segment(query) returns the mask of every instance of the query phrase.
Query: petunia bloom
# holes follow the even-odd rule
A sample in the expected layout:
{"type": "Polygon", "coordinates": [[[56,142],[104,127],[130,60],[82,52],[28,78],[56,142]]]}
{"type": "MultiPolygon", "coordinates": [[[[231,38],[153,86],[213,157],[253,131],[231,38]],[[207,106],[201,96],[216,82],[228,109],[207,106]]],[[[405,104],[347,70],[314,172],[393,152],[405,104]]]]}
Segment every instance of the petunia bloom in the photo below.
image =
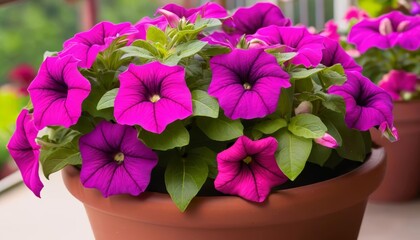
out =
{"type": "Polygon", "coordinates": [[[129,23],[127,21],[126,23],[114,24],[110,22],[101,22],[96,25],[91,29],[89,31],[78,33],[72,38],[66,41],[63,46],[65,48],[59,54],[59,56],[64,56],[71,55],[80,60],[79,66],[83,68],[90,68],[95,61],[98,54],[108,48],[115,39],[122,36],[127,36],[136,34],[139,31],[129,23]]]}
{"type": "Polygon", "coordinates": [[[211,45],[218,45],[232,49],[235,49],[238,44],[240,40],[240,36],[236,35],[230,35],[224,32],[215,32],[199,40],[209,43],[211,45]]]}
{"type": "Polygon", "coordinates": [[[392,99],[396,101],[401,100],[401,94],[404,92],[416,92],[417,76],[418,75],[400,70],[391,70],[389,73],[384,75],[382,79],[378,82],[378,86],[383,89],[391,95],[392,99]]]}
{"type": "Polygon", "coordinates": [[[325,37],[314,35],[309,33],[307,29],[303,27],[286,27],[270,26],[258,30],[255,34],[247,37],[248,42],[254,39],[258,39],[266,43],[267,45],[275,47],[278,46],[286,46],[286,52],[295,52],[298,54],[290,62],[297,65],[301,64],[306,67],[317,66],[320,62],[322,58],[322,51],[324,48],[323,42],[325,37]]]}
{"type": "Polygon", "coordinates": [[[242,118],[245,119],[262,118],[274,112],[277,106],[281,88],[285,88],[290,87],[289,77],[287,73],[279,66],[275,57],[267,53],[262,49],[250,49],[246,50],[236,49],[230,53],[213,57],[210,61],[210,65],[213,75],[208,91],[210,95],[217,98],[221,107],[229,118],[234,119],[242,118]]]}
{"type": "Polygon", "coordinates": [[[410,13],[412,15],[416,15],[420,14],[420,4],[417,0],[413,0],[412,2],[411,0],[411,4],[410,13]]]}
{"type": "Polygon", "coordinates": [[[324,31],[321,32],[320,35],[328,38],[338,42],[340,41],[340,36],[338,32],[338,26],[333,20],[329,20],[331,21],[326,22],[324,27],[324,31]]]}
{"type": "Polygon", "coordinates": [[[201,18],[223,18],[227,17],[228,13],[227,12],[223,7],[216,3],[211,2],[207,2],[201,6],[196,8],[187,9],[183,7],[176,4],[171,3],[166,5],[157,11],[157,13],[161,13],[160,10],[162,9],[170,12],[174,14],[180,18],[184,18],[190,22],[193,23],[195,22],[199,14],[201,18]]]}
{"type": "Polygon", "coordinates": [[[420,18],[406,16],[397,11],[393,11],[378,18],[372,19],[365,19],[354,25],[350,31],[348,39],[349,42],[354,44],[358,50],[362,53],[366,52],[370,48],[388,49],[397,46],[412,51],[417,50],[420,46],[420,27],[420,18]]]}
{"type": "Polygon", "coordinates": [[[357,21],[361,20],[365,18],[369,18],[369,16],[366,11],[363,10],[353,6],[349,8],[345,14],[345,15],[344,19],[348,22],[352,20],[353,19],[357,20],[357,21]]]}
{"type": "Polygon", "coordinates": [[[348,127],[362,131],[366,131],[373,127],[378,126],[384,123],[387,124],[391,129],[393,126],[393,117],[392,113],[393,107],[391,96],[382,89],[377,86],[359,72],[348,72],[347,74],[348,80],[341,86],[334,86],[330,87],[329,92],[330,94],[334,94],[342,96],[345,102],[346,108],[345,121],[348,127]]]}
{"type": "Polygon", "coordinates": [[[82,102],[86,99],[90,92],[91,88],[89,81],[81,75],[78,69],[78,65],[79,61],[72,56],[67,56],[63,57],[47,57],[40,67],[38,74],[29,87],[28,90],[34,106],[34,120],[37,128],[41,129],[47,126],[60,126],[69,127],[77,123],[82,111],[82,102]]]}
{"type": "Polygon", "coordinates": [[[16,129],[7,146],[7,148],[10,154],[15,161],[22,175],[23,180],[25,184],[36,196],[40,197],[40,191],[42,190],[43,186],[39,176],[39,153],[40,146],[37,145],[35,141],[38,131],[35,127],[32,114],[29,113],[27,109],[22,110],[17,119],[16,129]]]}
{"type": "Polygon", "coordinates": [[[154,62],[138,66],[130,64],[126,72],[119,75],[120,83],[120,88],[116,97],[114,114],[118,123],[129,125],[139,125],[148,131],[155,133],[159,133],[163,132],[167,125],[179,119],[184,119],[192,114],[192,97],[185,80],[185,70],[179,66],[167,66],[157,62],[154,62]]]}
{"type": "Polygon", "coordinates": [[[275,154],[278,144],[275,138],[271,137],[253,141],[245,136],[240,136],[232,146],[217,155],[218,173],[214,183],[217,190],[226,194],[237,195],[245,199],[256,202],[262,202],[266,199],[270,192],[272,187],[280,185],[287,181],[287,177],[282,172],[276,163],[275,154]]]}
{"type": "Polygon", "coordinates": [[[105,197],[118,194],[125,194],[138,195],[145,191],[150,181],[152,169],[156,166],[158,159],[157,154],[143,144],[137,137],[137,132],[134,127],[124,126],[103,121],[97,125],[93,131],[81,137],[79,141],[79,146],[82,159],[82,167],[80,175],[81,181],[85,187],[98,189],[105,197]]]}
{"type": "Polygon", "coordinates": [[[349,71],[353,71],[362,72],[362,67],[358,65],[352,57],[348,55],[348,54],[341,46],[338,42],[331,39],[325,38],[323,43],[325,48],[322,51],[322,57],[321,64],[325,65],[326,66],[332,66],[336,64],[341,64],[343,68],[346,72],[349,71]]]}
{"type": "Polygon", "coordinates": [[[230,34],[242,35],[245,34],[254,34],[261,28],[267,27],[272,25],[279,26],[291,26],[291,20],[285,17],[280,8],[274,4],[265,2],[267,3],[258,3],[250,7],[241,7],[237,9],[229,20],[224,22],[224,29],[231,29],[230,34]]]}

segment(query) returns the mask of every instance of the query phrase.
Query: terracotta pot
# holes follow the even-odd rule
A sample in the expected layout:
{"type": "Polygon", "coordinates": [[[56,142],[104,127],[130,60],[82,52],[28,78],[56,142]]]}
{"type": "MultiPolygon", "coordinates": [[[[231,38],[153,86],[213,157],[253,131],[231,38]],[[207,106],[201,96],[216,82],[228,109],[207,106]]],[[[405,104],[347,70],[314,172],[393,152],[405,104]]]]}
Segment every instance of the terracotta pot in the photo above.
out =
{"type": "Polygon", "coordinates": [[[380,132],[376,130],[371,131],[373,141],[385,148],[387,155],[387,164],[386,173],[383,181],[379,188],[372,194],[371,199],[378,202],[395,202],[411,200],[419,196],[420,190],[420,101],[414,101],[410,102],[394,102],[394,122],[399,134],[399,142],[391,143],[381,136],[380,132]]]}
{"type": "Polygon", "coordinates": [[[134,197],[125,195],[103,198],[97,190],[84,188],[80,182],[78,169],[70,167],[64,168],[63,179],[69,191],[84,204],[87,213],[95,236],[96,240],[115,239],[145,239],[149,240],[160,239],[204,240],[225,239],[233,240],[262,239],[318,239],[327,240],[331,239],[350,240],[357,239],[367,200],[370,193],[379,185],[385,170],[384,149],[376,149],[365,163],[348,173],[326,181],[300,187],[277,191],[271,194],[265,203],[261,204],[249,202],[234,196],[200,197],[195,198],[185,213],[181,213],[175,206],[167,194],[147,192],[138,197],[134,197]]]}

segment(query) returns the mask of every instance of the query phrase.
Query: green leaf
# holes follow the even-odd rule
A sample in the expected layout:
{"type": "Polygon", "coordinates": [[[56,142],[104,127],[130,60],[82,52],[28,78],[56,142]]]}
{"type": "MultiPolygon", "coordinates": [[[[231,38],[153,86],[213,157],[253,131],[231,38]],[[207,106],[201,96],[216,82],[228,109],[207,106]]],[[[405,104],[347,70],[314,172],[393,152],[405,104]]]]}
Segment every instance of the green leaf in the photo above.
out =
{"type": "Polygon", "coordinates": [[[325,147],[321,145],[314,143],[312,146],[312,150],[310,155],[308,159],[309,162],[314,163],[320,166],[324,166],[325,162],[326,163],[330,156],[332,152],[332,149],[330,148],[325,147]]]}
{"type": "Polygon", "coordinates": [[[192,92],[193,114],[195,116],[205,116],[213,118],[217,118],[219,114],[219,105],[216,99],[215,99],[208,95],[208,93],[204,91],[200,90],[194,90],[192,92]]]}
{"type": "Polygon", "coordinates": [[[44,61],[47,57],[53,57],[58,55],[58,52],[54,51],[45,51],[43,57],[44,61]]]}
{"type": "Polygon", "coordinates": [[[322,105],[328,109],[343,114],[345,114],[346,108],[345,103],[343,97],[339,95],[327,94],[323,92],[319,92],[315,94],[320,97],[322,100],[322,105]]]}
{"type": "MultiPolygon", "coordinates": [[[[321,118],[326,122],[330,121],[338,131],[342,139],[342,145],[336,149],[339,155],[344,158],[355,161],[363,161],[370,149],[366,149],[366,146],[364,141],[363,136],[360,131],[348,128],[344,120],[344,116],[338,113],[330,111],[325,111],[321,114],[321,118]]],[[[330,133],[334,138],[335,136],[331,131],[330,133]]]]}
{"type": "Polygon", "coordinates": [[[253,131],[257,131],[262,133],[265,134],[271,134],[277,131],[282,128],[287,126],[287,121],[281,118],[277,118],[279,119],[271,119],[265,120],[259,123],[254,126],[253,131]]]}
{"type": "Polygon", "coordinates": [[[139,134],[139,138],[149,147],[155,150],[160,150],[164,151],[178,147],[182,147],[188,145],[190,138],[189,134],[187,130],[180,121],[177,121],[167,126],[167,127],[161,134],[157,134],[149,132],[145,130],[141,130],[139,134]]]}
{"type": "Polygon", "coordinates": [[[228,53],[232,50],[228,48],[216,45],[209,45],[209,44],[204,47],[203,48],[198,54],[203,55],[209,57],[228,53]]]}
{"type": "Polygon", "coordinates": [[[301,68],[297,68],[290,72],[290,74],[291,78],[298,79],[302,79],[310,77],[310,76],[319,72],[323,70],[323,68],[315,68],[311,69],[301,68]]]}
{"type": "Polygon", "coordinates": [[[277,111],[279,112],[281,117],[287,120],[289,120],[291,117],[293,106],[293,98],[294,100],[293,93],[294,95],[293,83],[291,88],[283,89],[282,88],[276,112],[277,111]]]}
{"type": "Polygon", "coordinates": [[[342,146],[343,142],[343,141],[340,134],[338,130],[331,120],[326,118],[322,118],[322,119],[324,123],[327,127],[328,130],[327,131],[330,135],[334,137],[334,138],[337,142],[338,146],[342,146]]]}
{"type": "Polygon", "coordinates": [[[203,160],[207,163],[209,172],[208,177],[215,179],[218,173],[217,167],[216,156],[217,154],[213,151],[206,147],[200,147],[188,151],[188,159],[195,161],[195,159],[200,159],[200,161],[204,161],[203,160]]]}
{"type": "Polygon", "coordinates": [[[146,35],[146,40],[152,42],[156,43],[160,43],[163,45],[165,45],[166,44],[168,39],[165,33],[160,29],[159,28],[152,25],[148,27],[146,35]]]}
{"type": "Polygon", "coordinates": [[[115,88],[105,93],[99,101],[97,106],[97,110],[100,110],[108,108],[114,107],[114,103],[116,95],[119,89],[120,88],[115,88]]]}
{"type": "Polygon", "coordinates": [[[121,57],[123,59],[131,57],[137,57],[147,59],[154,59],[155,57],[147,50],[139,47],[133,46],[126,46],[128,47],[123,47],[119,49],[124,52],[126,53],[121,57]]]}
{"type": "Polygon", "coordinates": [[[240,120],[231,120],[226,117],[221,113],[218,119],[210,118],[197,118],[197,125],[210,139],[218,141],[226,141],[238,138],[238,137],[243,135],[243,126],[240,120]]]}
{"type": "Polygon", "coordinates": [[[320,118],[314,115],[307,113],[303,114],[300,114],[292,118],[288,126],[289,131],[293,133],[294,135],[306,138],[319,138],[323,136],[326,132],[327,128],[320,118]]]}
{"type": "Polygon", "coordinates": [[[197,18],[197,19],[194,24],[194,26],[196,29],[200,29],[204,27],[207,28],[213,28],[218,27],[222,25],[222,23],[219,19],[213,18],[197,18]]]}
{"type": "Polygon", "coordinates": [[[136,40],[130,45],[133,46],[138,47],[142,49],[146,50],[152,54],[153,56],[158,57],[160,56],[160,52],[157,50],[155,46],[148,42],[144,40],[136,40]]]}
{"type": "Polygon", "coordinates": [[[336,64],[332,66],[324,69],[323,70],[318,72],[318,77],[320,81],[322,81],[324,88],[328,88],[333,85],[342,85],[347,79],[346,75],[345,75],[343,67],[339,64],[336,64]]]}
{"type": "Polygon", "coordinates": [[[60,170],[69,165],[81,165],[82,163],[80,152],[78,150],[65,148],[57,148],[51,151],[41,151],[40,158],[41,163],[44,175],[48,180],[51,174],[60,170]]]}
{"type": "Polygon", "coordinates": [[[207,178],[208,174],[208,170],[207,163],[204,158],[192,158],[188,157],[186,158],[180,158],[172,159],[169,163],[166,169],[165,174],[165,180],[166,188],[169,194],[176,205],[180,211],[184,212],[191,201],[197,194],[205,182],[207,178]]]}
{"type": "Polygon", "coordinates": [[[273,54],[276,58],[278,63],[281,64],[294,58],[297,54],[298,53],[292,52],[289,52],[285,53],[273,53],[273,54]]]}
{"type": "Polygon", "coordinates": [[[276,160],[278,165],[283,172],[287,177],[293,181],[302,171],[306,163],[311,152],[312,144],[312,140],[296,136],[284,128],[279,131],[275,136],[278,141],[278,151],[276,154],[276,160]]]}
{"type": "Polygon", "coordinates": [[[196,54],[207,45],[207,43],[202,41],[197,40],[193,40],[179,45],[175,47],[175,51],[174,54],[176,54],[180,59],[192,56],[196,54]]]}

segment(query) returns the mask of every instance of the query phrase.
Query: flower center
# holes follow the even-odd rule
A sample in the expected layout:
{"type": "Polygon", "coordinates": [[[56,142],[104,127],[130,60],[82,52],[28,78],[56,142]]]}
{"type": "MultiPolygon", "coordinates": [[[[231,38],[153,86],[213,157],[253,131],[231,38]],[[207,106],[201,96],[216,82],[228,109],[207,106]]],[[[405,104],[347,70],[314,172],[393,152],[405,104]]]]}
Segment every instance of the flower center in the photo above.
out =
{"type": "Polygon", "coordinates": [[[250,90],[252,86],[248,83],[247,82],[243,84],[244,89],[246,90],[250,90]]]}
{"type": "Polygon", "coordinates": [[[124,157],[125,158],[123,153],[122,152],[118,152],[118,153],[114,155],[114,160],[119,163],[122,163],[124,161],[124,157]]]}
{"type": "Polygon", "coordinates": [[[157,94],[155,94],[148,99],[153,103],[159,102],[158,101],[162,98],[157,94]]]}
{"type": "Polygon", "coordinates": [[[247,156],[243,161],[244,162],[247,164],[249,164],[253,161],[251,156],[247,156]]]}

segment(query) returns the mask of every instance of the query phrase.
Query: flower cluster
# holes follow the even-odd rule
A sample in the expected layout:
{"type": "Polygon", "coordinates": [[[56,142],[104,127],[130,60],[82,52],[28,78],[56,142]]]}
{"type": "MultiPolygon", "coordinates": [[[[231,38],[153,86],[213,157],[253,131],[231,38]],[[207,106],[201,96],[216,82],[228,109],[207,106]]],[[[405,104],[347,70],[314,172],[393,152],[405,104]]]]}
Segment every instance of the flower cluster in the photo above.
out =
{"type": "Polygon", "coordinates": [[[420,16],[407,16],[398,11],[394,11],[375,18],[367,18],[362,20],[351,28],[348,38],[349,42],[355,45],[356,48],[362,55],[356,59],[364,68],[363,73],[389,93],[394,101],[405,100],[410,100],[419,97],[420,75],[420,68],[418,67],[420,46],[420,16]]]}
{"type": "Polygon", "coordinates": [[[156,184],[164,179],[166,189],[180,210],[184,211],[189,203],[208,180],[214,181],[214,188],[224,194],[238,195],[250,201],[263,202],[268,196],[272,188],[297,178],[309,161],[323,166],[327,162],[339,162],[345,159],[363,161],[370,150],[369,128],[376,127],[392,140],[398,138],[393,122],[391,97],[361,74],[362,70],[337,42],[321,35],[311,34],[303,27],[293,26],[278,7],[269,3],[259,3],[249,8],[240,8],[231,14],[215,3],[207,3],[197,8],[187,9],[174,4],[167,5],[157,10],[155,18],[145,17],[135,24],[102,22],[86,32],[79,33],[65,42],[61,51],[46,57],[28,90],[32,101],[17,119],[17,129],[8,145],[8,149],[20,168],[25,183],[38,197],[43,186],[38,173],[40,163],[46,177],[68,165],[79,167],[82,184],[88,188],[96,188],[106,197],[117,194],[138,195],[147,190],[153,191],[156,184]]]}

